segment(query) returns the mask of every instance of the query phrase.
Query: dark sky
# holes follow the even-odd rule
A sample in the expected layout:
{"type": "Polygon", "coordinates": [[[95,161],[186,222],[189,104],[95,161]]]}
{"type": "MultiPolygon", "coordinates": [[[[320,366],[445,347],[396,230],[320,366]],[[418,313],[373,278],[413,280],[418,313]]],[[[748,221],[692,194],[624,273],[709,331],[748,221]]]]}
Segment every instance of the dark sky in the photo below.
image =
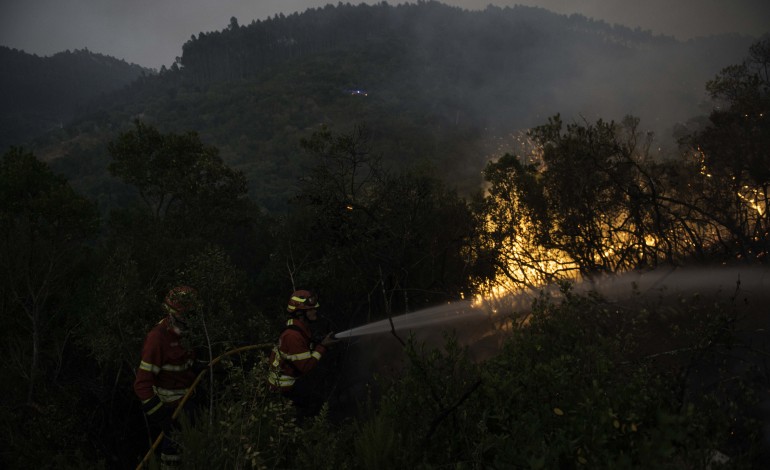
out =
{"type": "MultiPolygon", "coordinates": [[[[181,52],[182,45],[191,35],[225,28],[234,15],[242,25],[280,13],[286,14],[339,2],[324,0],[0,0],[0,45],[44,56],[67,50],[87,48],[92,51],[109,55],[148,67],[158,68],[162,65],[170,65],[181,52]]],[[[447,0],[442,3],[480,10],[491,4],[502,6],[518,4],[542,7],[563,14],[579,13],[588,17],[685,39],[717,33],[736,32],[756,37],[770,31],[770,0],[447,0]]],[[[415,2],[390,1],[391,4],[415,2]]]]}

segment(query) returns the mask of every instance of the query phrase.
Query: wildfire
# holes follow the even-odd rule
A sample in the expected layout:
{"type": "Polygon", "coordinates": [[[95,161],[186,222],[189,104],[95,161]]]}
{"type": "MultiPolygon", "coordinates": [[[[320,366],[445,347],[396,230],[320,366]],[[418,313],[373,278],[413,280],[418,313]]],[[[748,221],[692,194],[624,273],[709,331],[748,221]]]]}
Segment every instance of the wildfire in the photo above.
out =
{"type": "MultiPolygon", "coordinates": [[[[748,185],[744,185],[737,193],[738,198],[742,200],[749,208],[755,211],[759,217],[765,217],[767,213],[767,200],[762,189],[760,188],[752,187],[748,185]]],[[[702,149],[698,148],[696,156],[700,166],[700,174],[707,178],[712,178],[712,174],[709,169],[706,162],[706,156],[702,149]]],[[[736,177],[732,176],[731,180],[735,181],[736,177]]]]}
{"type": "MultiPolygon", "coordinates": [[[[496,234],[490,238],[489,243],[492,251],[502,254],[495,279],[476,296],[473,302],[476,307],[483,304],[495,314],[497,301],[513,294],[540,289],[557,281],[580,282],[581,263],[562,250],[545,248],[538,243],[537,229],[526,217],[526,210],[521,210],[514,196],[507,204],[497,208],[496,218],[489,215],[486,221],[487,233],[496,234]]],[[[670,249],[670,240],[665,239],[668,235],[655,235],[643,232],[642,228],[636,226],[626,213],[612,213],[597,221],[601,228],[594,241],[596,251],[585,253],[591,258],[581,260],[612,272],[619,273],[644,263],[648,257],[655,257],[660,249],[670,249]]],[[[744,185],[737,195],[758,221],[768,216],[768,200],[765,188],[744,185]]],[[[719,239],[722,228],[715,226],[696,226],[687,228],[687,233],[679,233],[683,227],[674,227],[669,235],[683,247],[695,245],[692,239],[693,231],[705,231],[700,240],[719,239]]],[[[513,134],[508,138],[514,141],[514,147],[526,157],[528,163],[542,162],[542,151],[521,134],[513,134]]],[[[713,178],[713,173],[708,164],[705,152],[700,148],[692,154],[698,165],[699,174],[705,179],[713,178]]]]}
{"type": "Polygon", "coordinates": [[[747,204],[748,207],[756,211],[758,216],[763,217],[767,214],[767,200],[762,197],[763,192],[756,188],[752,188],[748,186],[744,186],[742,190],[738,192],[738,197],[747,204]]]}

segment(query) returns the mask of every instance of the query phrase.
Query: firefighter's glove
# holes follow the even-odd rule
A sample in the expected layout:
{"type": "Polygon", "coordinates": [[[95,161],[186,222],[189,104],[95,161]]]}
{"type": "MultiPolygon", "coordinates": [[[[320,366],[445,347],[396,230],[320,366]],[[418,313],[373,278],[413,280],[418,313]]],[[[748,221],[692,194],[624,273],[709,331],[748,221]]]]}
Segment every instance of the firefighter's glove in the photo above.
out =
{"type": "Polygon", "coordinates": [[[338,339],[334,338],[334,333],[330,333],[325,336],[321,342],[321,345],[328,348],[340,341],[338,339]]]}
{"type": "Polygon", "coordinates": [[[153,395],[153,397],[147,400],[142,403],[142,408],[148,420],[152,424],[161,424],[170,419],[173,412],[171,408],[163,403],[157,395],[153,395]]]}

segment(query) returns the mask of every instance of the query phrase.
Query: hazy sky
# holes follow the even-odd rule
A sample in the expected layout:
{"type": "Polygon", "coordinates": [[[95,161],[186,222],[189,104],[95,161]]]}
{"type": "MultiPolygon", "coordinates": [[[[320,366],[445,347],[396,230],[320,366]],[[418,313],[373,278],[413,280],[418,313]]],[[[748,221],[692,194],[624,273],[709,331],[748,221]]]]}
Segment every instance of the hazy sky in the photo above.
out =
{"type": "MultiPolygon", "coordinates": [[[[60,51],[84,48],[152,68],[169,65],[182,53],[182,46],[193,34],[224,29],[234,15],[242,25],[280,13],[285,14],[339,2],[324,0],[0,0],[0,45],[18,49],[43,56],[48,56],[60,51]]],[[[685,39],[714,33],[737,32],[757,37],[770,31],[770,0],[446,0],[442,3],[480,10],[490,4],[505,6],[518,4],[542,7],[563,14],[579,13],[588,17],[685,39]]],[[[388,1],[393,4],[416,2],[388,1]]]]}

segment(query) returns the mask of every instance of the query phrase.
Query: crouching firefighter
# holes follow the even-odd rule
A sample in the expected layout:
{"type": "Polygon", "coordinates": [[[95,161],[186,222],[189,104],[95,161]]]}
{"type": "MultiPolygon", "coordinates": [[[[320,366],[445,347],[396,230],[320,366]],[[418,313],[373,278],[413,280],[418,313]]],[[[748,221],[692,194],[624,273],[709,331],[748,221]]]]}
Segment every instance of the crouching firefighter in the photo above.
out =
{"type": "MultiPolygon", "coordinates": [[[[197,368],[193,351],[186,348],[181,340],[188,332],[188,326],[195,315],[198,307],[198,293],[192,288],[185,285],[170,289],[161,306],[167,315],[146,335],[141,354],[141,359],[134,384],[135,393],[142,403],[142,408],[155,436],[160,430],[165,434],[160,445],[161,468],[179,468],[181,464],[181,455],[172,435],[179,425],[171,418],[177,406],[195,380],[197,368]]],[[[192,401],[188,400],[184,407],[184,411],[191,419],[192,401]]]]}
{"type": "Polygon", "coordinates": [[[308,290],[298,290],[291,295],[287,308],[289,317],[285,327],[271,353],[269,360],[270,369],[268,375],[268,382],[271,390],[279,392],[293,403],[298,421],[318,414],[323,403],[323,397],[320,390],[305,379],[306,375],[317,366],[329,347],[337,342],[329,332],[323,339],[317,342],[313,340],[310,323],[317,321],[319,304],[316,296],[308,290]]]}

